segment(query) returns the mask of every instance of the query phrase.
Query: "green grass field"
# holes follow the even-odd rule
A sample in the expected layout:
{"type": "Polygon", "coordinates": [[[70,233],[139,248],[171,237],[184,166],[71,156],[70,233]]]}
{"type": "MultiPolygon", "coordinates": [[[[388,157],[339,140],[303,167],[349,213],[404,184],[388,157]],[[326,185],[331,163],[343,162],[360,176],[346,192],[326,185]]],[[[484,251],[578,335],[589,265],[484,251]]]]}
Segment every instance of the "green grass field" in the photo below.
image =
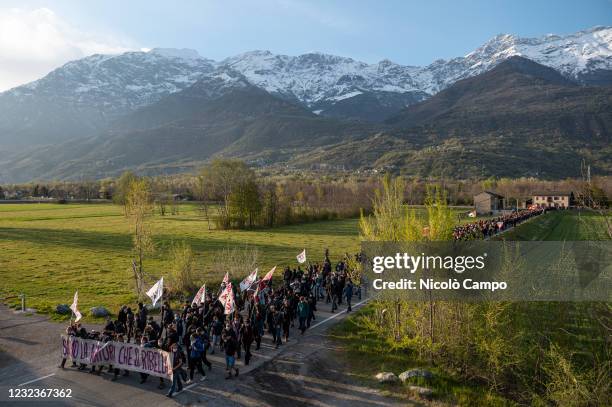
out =
{"type": "MultiPolygon", "coordinates": [[[[51,311],[59,303],[70,303],[74,291],[78,289],[81,309],[86,310],[93,306],[103,305],[114,311],[123,303],[134,303],[131,267],[132,243],[128,225],[120,206],[105,204],[0,204],[0,275],[3,281],[0,291],[2,297],[13,296],[23,292],[28,296],[28,306],[43,312],[51,311]]],[[[161,276],[170,265],[169,250],[173,242],[186,241],[192,246],[202,279],[211,284],[220,281],[225,271],[213,269],[215,258],[225,249],[250,247],[259,251],[259,269],[265,271],[274,266],[296,265],[295,256],[305,248],[310,259],[322,260],[325,247],[329,248],[332,258],[338,258],[346,252],[354,253],[359,250],[358,219],[338,220],[251,231],[232,231],[208,230],[208,222],[203,218],[195,205],[183,204],[178,215],[163,217],[156,214],[151,221],[156,249],[155,254],[145,262],[146,272],[152,276],[161,276]]],[[[9,303],[16,304],[18,299],[12,298],[9,303]]],[[[231,276],[237,280],[245,276],[231,276]]]]}
{"type": "MultiPolygon", "coordinates": [[[[553,211],[523,224],[518,227],[503,234],[500,238],[508,240],[527,241],[573,241],[596,240],[606,240],[611,239],[607,233],[604,219],[602,215],[595,212],[570,210],[572,211],[553,211]]],[[[611,216],[608,212],[607,216],[611,216]]]]}
{"type": "MultiPolygon", "coordinates": [[[[0,204],[0,273],[3,283],[0,287],[0,298],[13,297],[6,301],[10,304],[18,304],[17,293],[27,294],[28,306],[43,312],[51,312],[59,303],[69,303],[75,290],[79,290],[82,310],[101,304],[114,311],[123,303],[135,302],[131,274],[132,244],[129,227],[120,206],[108,204],[65,204],[0,204]]],[[[164,276],[171,262],[169,250],[173,242],[185,241],[190,244],[197,258],[198,273],[203,281],[214,284],[220,281],[225,271],[220,269],[214,269],[215,259],[226,249],[247,247],[259,251],[259,269],[265,271],[274,266],[296,265],[295,255],[305,248],[310,259],[321,261],[325,248],[329,248],[334,261],[347,252],[354,253],[359,250],[358,219],[324,221],[276,228],[245,231],[208,230],[208,223],[195,204],[181,204],[180,215],[152,216],[151,223],[157,251],[145,262],[146,272],[153,277],[164,276]]],[[[504,238],[526,240],[532,237],[539,240],[575,239],[581,236],[603,236],[602,223],[593,215],[583,213],[579,218],[572,212],[559,212],[546,215],[506,234],[504,238]]],[[[238,280],[244,276],[231,276],[238,280]]],[[[467,223],[469,217],[460,220],[467,223]]]]}

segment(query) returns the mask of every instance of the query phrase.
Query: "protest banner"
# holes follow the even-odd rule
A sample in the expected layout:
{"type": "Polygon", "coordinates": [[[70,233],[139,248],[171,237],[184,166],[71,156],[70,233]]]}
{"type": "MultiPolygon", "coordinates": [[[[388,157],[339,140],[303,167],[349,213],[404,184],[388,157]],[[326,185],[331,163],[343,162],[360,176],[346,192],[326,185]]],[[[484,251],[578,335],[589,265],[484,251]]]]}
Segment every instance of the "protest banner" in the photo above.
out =
{"type": "Polygon", "coordinates": [[[100,341],[85,339],[73,336],[62,335],[62,358],[76,362],[94,366],[101,365],[111,365],[115,368],[143,373],[172,380],[172,354],[155,348],[147,348],[129,343],[111,341],[106,343],[100,341]]]}

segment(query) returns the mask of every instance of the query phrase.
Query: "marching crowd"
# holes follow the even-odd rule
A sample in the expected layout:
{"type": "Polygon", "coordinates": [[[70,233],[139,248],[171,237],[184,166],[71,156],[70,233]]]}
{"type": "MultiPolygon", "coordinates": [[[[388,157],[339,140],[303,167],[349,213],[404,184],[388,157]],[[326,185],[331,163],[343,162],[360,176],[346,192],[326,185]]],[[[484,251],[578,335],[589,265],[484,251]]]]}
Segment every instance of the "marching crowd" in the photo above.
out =
{"type": "MultiPolygon", "coordinates": [[[[171,398],[175,391],[181,391],[183,379],[189,385],[198,371],[201,381],[206,379],[205,365],[209,371],[213,368],[206,355],[221,352],[225,355],[226,369],[226,380],[240,373],[235,360],[244,357],[244,364],[248,365],[252,357],[251,348],[259,349],[266,333],[270,335],[272,345],[277,348],[290,340],[292,329],[297,328],[302,335],[316,318],[317,305],[321,300],[331,305],[331,312],[337,311],[339,306],[346,302],[346,312],[350,312],[353,296],[361,297],[361,287],[353,284],[346,261],[340,261],[333,267],[326,249],[324,261],[319,264],[310,264],[303,270],[299,267],[292,269],[288,267],[284,269],[282,284],[274,287],[271,279],[255,282],[256,289],[235,290],[235,308],[227,315],[220,296],[226,289],[223,283],[217,292],[207,292],[199,304],[188,300],[178,309],[173,309],[167,300],[163,302],[159,323],[150,315],[146,306],[141,302],[136,309],[123,305],[114,320],[109,317],[102,331],[88,331],[79,323],[71,323],[66,330],[67,335],[104,342],[113,341],[132,343],[151,348],[156,348],[173,353],[173,380],[167,396],[171,398]]],[[[104,366],[88,366],[81,363],[77,369],[100,375],[104,366]]],[[[107,366],[107,371],[113,375],[112,380],[117,380],[121,372],[112,366],[107,366]]],[[[140,384],[148,380],[148,375],[140,373],[140,384]]],[[[159,377],[159,389],[165,386],[164,379],[159,377]]],[[[62,359],[60,367],[65,368],[66,359],[62,359]]],[[[126,370],[121,375],[127,376],[131,373],[126,370]]]]}
{"type": "Polygon", "coordinates": [[[453,236],[455,240],[468,240],[485,239],[493,236],[505,230],[513,227],[533,217],[544,213],[546,209],[538,208],[533,208],[515,212],[489,219],[485,219],[470,223],[456,226],[453,231],[453,236]]]}

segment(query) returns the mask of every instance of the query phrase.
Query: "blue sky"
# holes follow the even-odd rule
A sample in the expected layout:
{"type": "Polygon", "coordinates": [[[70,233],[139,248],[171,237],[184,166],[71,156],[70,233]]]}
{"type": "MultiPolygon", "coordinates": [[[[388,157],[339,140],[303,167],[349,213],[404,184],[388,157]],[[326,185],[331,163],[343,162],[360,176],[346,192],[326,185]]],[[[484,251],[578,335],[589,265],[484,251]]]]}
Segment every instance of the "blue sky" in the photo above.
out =
{"type": "MultiPolygon", "coordinates": [[[[376,62],[385,58],[402,64],[425,65],[437,59],[464,55],[498,33],[511,33],[523,36],[539,36],[549,33],[566,34],[596,25],[612,25],[612,0],[563,1],[523,0],[506,1],[496,0],[365,1],[359,0],[299,1],[295,0],[207,1],[151,1],[131,0],[81,1],[3,0],[0,4],[0,65],[14,59],[10,52],[21,53],[19,57],[27,62],[27,51],[51,54],[53,49],[61,49],[53,63],[82,54],[100,51],[160,47],[194,48],[203,56],[219,60],[248,50],[265,49],[278,53],[294,55],[314,50],[351,57],[368,62],[376,62]],[[26,24],[14,33],[1,28],[7,14],[13,19],[28,19],[26,24]],[[1,45],[12,40],[35,43],[1,45]],[[29,38],[32,26],[42,27],[29,38]],[[61,27],[49,34],[54,25],[61,27]],[[45,12],[31,15],[42,8],[45,12]]],[[[31,61],[24,71],[48,69],[52,65],[31,61]]],[[[24,70],[15,66],[13,76],[24,70]]],[[[7,87],[0,78],[0,90],[7,87]]]]}

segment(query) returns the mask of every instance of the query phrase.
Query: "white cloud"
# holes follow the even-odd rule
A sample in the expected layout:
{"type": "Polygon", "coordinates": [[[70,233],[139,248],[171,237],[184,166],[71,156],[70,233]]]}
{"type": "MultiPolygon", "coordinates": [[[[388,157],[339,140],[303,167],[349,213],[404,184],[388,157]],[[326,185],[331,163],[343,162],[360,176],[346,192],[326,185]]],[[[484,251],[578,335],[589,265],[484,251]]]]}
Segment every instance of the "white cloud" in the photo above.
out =
{"type": "Polygon", "coordinates": [[[119,53],[136,48],[124,40],[120,40],[112,36],[82,32],[63,20],[52,11],[46,8],[32,10],[16,9],[0,9],[0,91],[8,89],[37,79],[66,62],[96,53],[119,53]]]}

